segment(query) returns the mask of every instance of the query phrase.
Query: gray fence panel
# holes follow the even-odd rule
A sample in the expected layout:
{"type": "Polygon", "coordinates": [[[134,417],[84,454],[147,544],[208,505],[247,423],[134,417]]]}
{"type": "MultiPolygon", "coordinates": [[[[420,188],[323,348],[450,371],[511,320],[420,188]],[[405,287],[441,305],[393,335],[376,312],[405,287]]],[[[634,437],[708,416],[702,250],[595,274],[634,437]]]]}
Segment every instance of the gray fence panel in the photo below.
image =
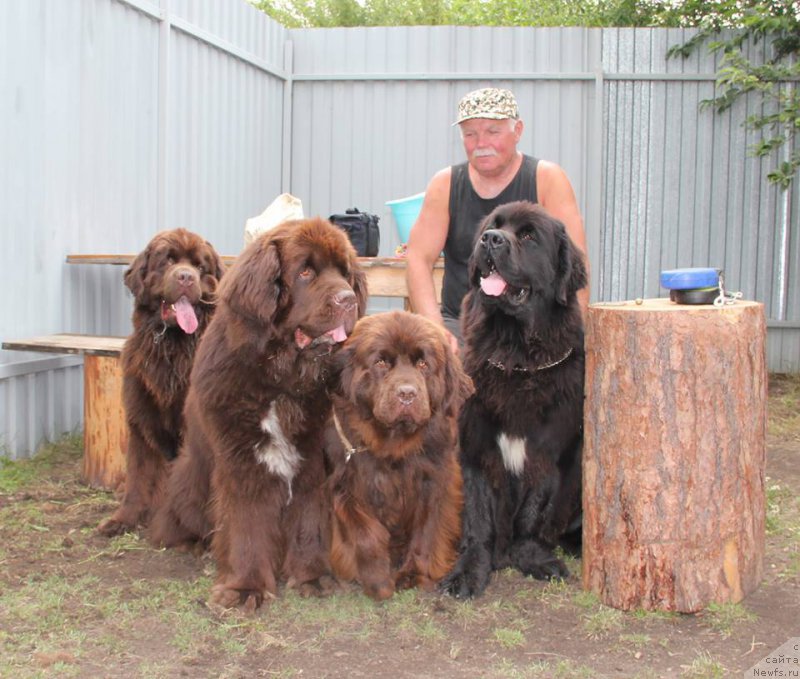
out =
{"type": "MultiPolygon", "coordinates": [[[[768,184],[766,179],[777,160],[752,158],[747,151],[757,138],[742,126],[747,116],[764,110],[753,96],[721,115],[710,109],[698,110],[701,101],[714,97],[717,62],[703,50],[689,59],[665,59],[668,47],[682,42],[689,34],[677,30],[611,29],[604,31],[603,66],[606,83],[604,97],[605,136],[604,179],[606,183],[603,224],[599,251],[591,254],[601,269],[597,299],[612,300],[666,295],[657,278],[662,269],[693,266],[717,266],[724,269],[728,288],[742,291],[746,298],[763,302],[770,327],[768,369],[795,372],[800,368],[798,329],[800,322],[797,288],[798,258],[800,223],[797,207],[800,188],[797,181],[788,193],[768,184]]],[[[763,42],[748,48],[751,59],[765,59],[763,42]]]]}
{"type": "Polygon", "coordinates": [[[14,458],[25,457],[47,440],[53,440],[63,433],[76,430],[82,418],[82,396],[83,382],[81,361],[73,357],[57,357],[42,359],[37,356],[28,361],[0,367],[2,378],[0,382],[0,456],[14,458]],[[77,398],[66,398],[65,394],[77,394],[77,398]]]}
{"type": "MultiPolygon", "coordinates": [[[[66,304],[62,293],[72,280],[63,264],[66,252],[93,249],[112,252],[127,247],[127,235],[141,223],[152,223],[150,206],[155,187],[148,155],[142,153],[153,117],[147,115],[156,88],[148,67],[157,52],[151,20],[119,3],[100,0],[95,2],[31,3],[3,3],[4,50],[16,58],[1,61],[9,69],[3,72],[4,92],[14,92],[14,97],[3,97],[3,113],[4,180],[0,184],[0,198],[6,247],[2,250],[3,268],[16,284],[1,289],[3,314],[0,324],[1,337],[86,329],[88,317],[102,316],[112,325],[121,318],[113,307],[105,314],[96,314],[97,309],[66,304]],[[141,68],[129,68],[132,63],[142,64],[141,68]]],[[[19,356],[4,351],[2,362],[19,361],[19,356]]]]}
{"type": "MultiPolygon", "coordinates": [[[[391,254],[399,242],[386,201],[422,191],[435,171],[465,158],[457,128],[452,127],[458,100],[470,89],[493,84],[515,90],[526,127],[520,147],[526,152],[559,162],[571,177],[584,213],[593,200],[599,211],[600,189],[587,149],[594,147],[599,157],[599,127],[593,120],[595,90],[594,71],[600,60],[600,33],[582,29],[554,29],[414,27],[410,28],[310,29],[289,31],[293,47],[293,81],[292,192],[302,199],[309,213],[326,215],[352,205],[380,214],[383,223],[381,254],[391,254]]],[[[594,230],[599,230],[599,213],[592,221],[594,230]]]]}
{"type": "MultiPolygon", "coordinates": [[[[0,186],[0,211],[5,246],[0,252],[0,264],[13,284],[0,286],[0,340],[60,332],[126,335],[130,331],[131,298],[121,284],[123,267],[65,265],[65,254],[79,252],[138,252],[159,229],[182,226],[201,232],[225,254],[241,250],[245,220],[260,213],[281,190],[285,72],[283,68],[285,29],[245,2],[113,0],[32,1],[0,3],[0,87],[11,96],[0,97],[0,147],[3,159],[0,186]]],[[[55,367],[40,373],[33,355],[0,351],[0,446],[12,457],[27,455],[44,440],[79,427],[82,415],[81,367],[55,367]],[[27,366],[30,376],[12,374],[15,363],[27,366]]]]}
{"type": "Polygon", "coordinates": [[[203,234],[224,254],[236,254],[242,249],[245,220],[261,213],[281,191],[281,173],[283,81],[185,33],[177,32],[172,38],[171,49],[168,131],[167,136],[168,149],[166,227],[183,226],[203,234]]]}

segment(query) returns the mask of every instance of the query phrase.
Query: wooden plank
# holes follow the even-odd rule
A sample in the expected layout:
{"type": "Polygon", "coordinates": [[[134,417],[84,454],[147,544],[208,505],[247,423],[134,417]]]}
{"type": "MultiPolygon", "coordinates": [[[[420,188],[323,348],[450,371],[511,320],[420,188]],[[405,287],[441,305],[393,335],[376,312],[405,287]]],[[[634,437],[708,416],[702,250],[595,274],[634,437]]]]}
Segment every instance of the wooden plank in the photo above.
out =
{"type": "Polygon", "coordinates": [[[69,354],[82,354],[102,356],[119,356],[125,341],[126,337],[71,334],[57,334],[3,342],[2,348],[8,350],[30,351],[69,354]]]}
{"type": "MultiPolygon", "coordinates": [[[[408,296],[405,282],[406,264],[405,258],[399,257],[361,257],[358,262],[366,272],[370,296],[387,297],[399,297],[404,298],[408,296]]],[[[65,261],[70,264],[104,265],[129,265],[136,256],[132,254],[68,254],[65,261]]],[[[444,259],[439,259],[434,268],[434,281],[437,293],[437,299],[441,299],[441,289],[444,270],[444,259]]],[[[223,255],[222,258],[227,267],[235,261],[235,256],[223,255]]]]}
{"type": "MultiPolygon", "coordinates": [[[[136,256],[135,254],[116,254],[89,253],[85,254],[66,254],[66,263],[70,264],[107,265],[128,265],[132,263],[136,256]]],[[[365,269],[377,267],[385,267],[405,269],[406,261],[404,257],[359,257],[358,261],[365,269]]],[[[236,260],[236,255],[220,255],[226,266],[231,264],[236,260]]],[[[434,266],[443,269],[444,261],[441,257],[434,266]]]]}
{"type": "MultiPolygon", "coordinates": [[[[365,267],[369,295],[375,297],[393,297],[408,298],[408,292],[406,284],[406,274],[405,261],[401,266],[389,266],[382,264],[365,267]]],[[[443,267],[434,269],[434,283],[436,290],[437,300],[441,300],[441,290],[444,271],[443,267]]]]}
{"type": "Polygon", "coordinates": [[[69,264],[95,264],[118,265],[128,265],[132,263],[136,255],[130,254],[68,254],[65,261],[69,264]]]}

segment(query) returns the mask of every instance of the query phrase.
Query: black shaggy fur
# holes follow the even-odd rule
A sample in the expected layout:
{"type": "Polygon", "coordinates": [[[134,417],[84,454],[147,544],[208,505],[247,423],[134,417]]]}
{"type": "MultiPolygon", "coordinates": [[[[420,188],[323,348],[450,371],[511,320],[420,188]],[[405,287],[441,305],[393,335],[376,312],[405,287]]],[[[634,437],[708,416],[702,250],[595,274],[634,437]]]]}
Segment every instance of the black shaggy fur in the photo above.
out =
{"type": "Polygon", "coordinates": [[[463,532],[457,564],[441,585],[445,591],[459,598],[477,597],[485,590],[492,571],[512,566],[538,579],[567,576],[565,565],[552,553],[555,546],[580,530],[580,515],[584,358],[582,318],[575,293],[586,285],[587,275],[582,256],[569,238],[562,223],[531,202],[515,202],[498,207],[483,221],[469,264],[470,289],[462,305],[462,324],[465,341],[464,368],[474,382],[475,394],[466,402],[460,417],[461,460],[464,484],[463,532]]]}

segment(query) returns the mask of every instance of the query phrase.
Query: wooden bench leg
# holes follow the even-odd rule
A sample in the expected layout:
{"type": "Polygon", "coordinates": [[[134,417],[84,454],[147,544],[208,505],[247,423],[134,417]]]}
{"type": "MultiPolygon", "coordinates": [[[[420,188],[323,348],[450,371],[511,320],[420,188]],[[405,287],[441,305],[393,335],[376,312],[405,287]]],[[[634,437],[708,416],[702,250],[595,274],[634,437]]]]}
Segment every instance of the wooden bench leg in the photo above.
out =
{"type": "Polygon", "coordinates": [[[86,354],[84,361],[84,435],[83,480],[91,486],[112,490],[116,490],[125,479],[125,455],[127,448],[127,428],[122,400],[122,374],[120,357],[114,356],[100,356],[86,354]]]}

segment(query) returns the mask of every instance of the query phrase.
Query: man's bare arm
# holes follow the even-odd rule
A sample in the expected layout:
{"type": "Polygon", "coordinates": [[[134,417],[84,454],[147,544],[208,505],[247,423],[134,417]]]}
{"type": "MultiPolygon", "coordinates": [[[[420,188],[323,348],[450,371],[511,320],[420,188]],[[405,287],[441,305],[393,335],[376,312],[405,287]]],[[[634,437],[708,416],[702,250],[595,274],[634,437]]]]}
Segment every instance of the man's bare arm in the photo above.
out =
{"type": "MultiPolygon", "coordinates": [[[[444,327],[440,306],[437,300],[433,276],[433,268],[445,245],[449,224],[450,167],[438,172],[431,180],[427,188],[420,213],[411,231],[407,248],[407,261],[406,282],[413,311],[430,319],[444,327]]],[[[451,344],[457,349],[457,342],[451,334],[451,344]]]]}

